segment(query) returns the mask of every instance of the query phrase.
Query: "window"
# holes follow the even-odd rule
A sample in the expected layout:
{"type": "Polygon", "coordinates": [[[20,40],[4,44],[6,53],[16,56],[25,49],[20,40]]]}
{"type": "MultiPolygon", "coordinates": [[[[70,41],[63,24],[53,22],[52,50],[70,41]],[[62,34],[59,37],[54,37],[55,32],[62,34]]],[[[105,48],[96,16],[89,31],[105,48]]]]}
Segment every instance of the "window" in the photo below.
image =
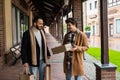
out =
{"type": "Polygon", "coordinates": [[[117,0],[117,4],[120,5],[120,0],[117,0]]]}
{"type": "Polygon", "coordinates": [[[22,38],[22,34],[28,29],[28,17],[22,13],[20,13],[20,33],[22,38]]]}
{"type": "Polygon", "coordinates": [[[97,1],[95,1],[95,10],[97,7],[97,1]]]}
{"type": "Polygon", "coordinates": [[[116,22],[116,34],[120,34],[120,19],[117,19],[116,22]]]}
{"type": "Polygon", "coordinates": [[[113,2],[116,2],[118,0],[113,0],[113,2]]]}
{"type": "Polygon", "coordinates": [[[13,25],[12,24],[13,28],[12,26],[13,30],[13,34],[12,32],[13,36],[13,44],[16,44],[17,43],[17,39],[16,35],[17,37],[16,28],[16,16],[15,12],[16,14],[15,10],[16,11],[15,7],[12,7],[12,13],[13,21],[12,19],[13,25]]]}
{"type": "Polygon", "coordinates": [[[108,7],[119,5],[120,5],[120,0],[108,0],[108,7]]]}
{"type": "Polygon", "coordinates": [[[113,24],[109,24],[109,34],[112,38],[113,34],[113,24]]]}
{"type": "Polygon", "coordinates": [[[13,28],[13,45],[15,45],[21,42],[21,40],[24,30],[25,32],[28,28],[28,16],[27,16],[23,13],[17,8],[13,6],[12,9],[12,15],[13,19],[12,17],[13,21],[12,19],[13,26],[12,24],[13,28]]]}
{"type": "Polygon", "coordinates": [[[108,7],[111,7],[112,5],[112,0],[108,0],[108,7]]]}
{"type": "Polygon", "coordinates": [[[113,0],[113,6],[117,5],[117,4],[116,0],[113,0]]]}
{"type": "Polygon", "coordinates": [[[90,10],[92,10],[92,3],[90,3],[90,10]]]}

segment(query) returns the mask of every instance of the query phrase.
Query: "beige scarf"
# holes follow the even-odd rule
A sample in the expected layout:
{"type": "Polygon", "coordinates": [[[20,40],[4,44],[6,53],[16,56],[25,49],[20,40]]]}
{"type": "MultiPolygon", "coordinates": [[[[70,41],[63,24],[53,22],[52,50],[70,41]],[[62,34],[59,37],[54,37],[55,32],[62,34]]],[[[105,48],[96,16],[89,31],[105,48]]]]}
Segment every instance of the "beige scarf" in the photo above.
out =
{"type": "MultiPolygon", "coordinates": [[[[30,28],[30,39],[31,43],[32,55],[32,63],[33,65],[37,65],[37,60],[36,47],[36,43],[35,36],[33,31],[34,27],[30,28]]],[[[47,63],[47,51],[46,40],[45,35],[43,31],[44,30],[40,30],[41,33],[44,41],[44,48],[41,49],[44,49],[45,54],[44,52],[45,56],[45,63],[47,63]]],[[[44,57],[44,56],[43,55],[43,57],[44,57]]]]}

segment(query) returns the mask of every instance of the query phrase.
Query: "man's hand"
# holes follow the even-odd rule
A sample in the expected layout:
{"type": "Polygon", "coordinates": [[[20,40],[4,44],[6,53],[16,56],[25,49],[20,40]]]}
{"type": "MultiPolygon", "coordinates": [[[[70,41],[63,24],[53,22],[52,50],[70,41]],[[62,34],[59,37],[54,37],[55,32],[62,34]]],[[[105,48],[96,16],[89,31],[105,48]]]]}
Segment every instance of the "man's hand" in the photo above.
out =
{"type": "Polygon", "coordinates": [[[24,73],[26,74],[30,74],[29,65],[28,63],[25,63],[23,64],[25,71],[24,73]]]}
{"type": "Polygon", "coordinates": [[[47,56],[47,57],[49,60],[51,56],[47,56]]]}
{"type": "Polygon", "coordinates": [[[29,65],[28,63],[24,63],[23,65],[26,69],[27,67],[28,69],[29,65]]]}
{"type": "Polygon", "coordinates": [[[77,50],[77,45],[73,45],[75,46],[69,51],[73,51],[77,50]]]}

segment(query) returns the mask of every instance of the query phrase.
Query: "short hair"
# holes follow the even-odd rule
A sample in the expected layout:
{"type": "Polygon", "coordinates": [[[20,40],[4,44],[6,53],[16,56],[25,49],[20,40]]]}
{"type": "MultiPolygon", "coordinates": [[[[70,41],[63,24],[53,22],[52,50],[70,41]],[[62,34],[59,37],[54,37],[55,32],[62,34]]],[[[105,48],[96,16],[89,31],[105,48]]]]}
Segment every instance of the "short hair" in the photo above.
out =
{"type": "Polygon", "coordinates": [[[64,22],[68,23],[72,23],[73,25],[77,25],[77,21],[73,18],[69,18],[64,22]]]}
{"type": "Polygon", "coordinates": [[[33,23],[38,21],[38,19],[42,19],[43,20],[41,17],[37,16],[35,16],[33,20],[33,23]]]}

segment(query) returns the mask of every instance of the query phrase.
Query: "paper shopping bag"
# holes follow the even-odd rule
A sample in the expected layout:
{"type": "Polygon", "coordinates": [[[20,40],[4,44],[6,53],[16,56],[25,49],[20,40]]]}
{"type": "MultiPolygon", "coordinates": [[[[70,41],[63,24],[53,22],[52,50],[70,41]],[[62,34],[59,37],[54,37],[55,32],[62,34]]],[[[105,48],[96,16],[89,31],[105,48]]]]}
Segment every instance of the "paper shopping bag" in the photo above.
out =
{"type": "Polygon", "coordinates": [[[30,72],[29,68],[25,68],[25,71],[21,74],[19,76],[19,80],[34,80],[34,75],[30,73],[30,72]]]}
{"type": "Polygon", "coordinates": [[[45,80],[51,80],[51,65],[49,64],[47,64],[45,68],[45,72],[46,76],[45,74],[45,80]]]}
{"type": "Polygon", "coordinates": [[[26,74],[24,73],[19,75],[19,80],[34,80],[34,75],[30,74],[26,74]]]}

